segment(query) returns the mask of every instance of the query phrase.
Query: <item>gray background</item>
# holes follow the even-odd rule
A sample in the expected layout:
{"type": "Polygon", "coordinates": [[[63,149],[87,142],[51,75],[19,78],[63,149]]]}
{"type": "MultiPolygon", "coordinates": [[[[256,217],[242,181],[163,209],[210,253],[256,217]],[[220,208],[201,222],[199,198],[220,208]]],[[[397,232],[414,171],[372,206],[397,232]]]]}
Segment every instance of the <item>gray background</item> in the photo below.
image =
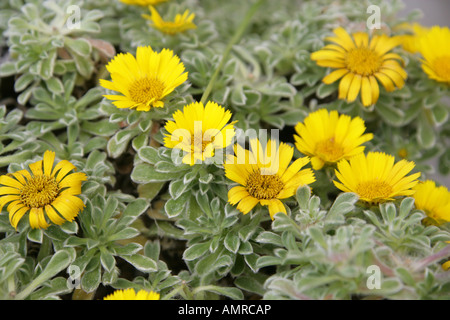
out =
{"type": "Polygon", "coordinates": [[[450,25],[450,0],[402,0],[405,5],[405,9],[400,14],[405,15],[412,10],[416,8],[420,9],[423,13],[423,17],[420,23],[426,26],[431,26],[435,25],[448,26],[450,25]]]}

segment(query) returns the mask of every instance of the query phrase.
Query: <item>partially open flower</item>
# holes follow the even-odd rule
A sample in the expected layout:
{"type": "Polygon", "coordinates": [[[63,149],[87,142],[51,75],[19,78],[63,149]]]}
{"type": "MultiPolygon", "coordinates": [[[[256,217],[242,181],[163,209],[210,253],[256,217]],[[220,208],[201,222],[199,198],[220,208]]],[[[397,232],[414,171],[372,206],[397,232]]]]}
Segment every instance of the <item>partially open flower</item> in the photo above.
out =
{"type": "Polygon", "coordinates": [[[448,189],[444,186],[436,186],[436,182],[429,180],[423,182],[419,182],[414,189],[416,191],[414,194],[415,204],[416,208],[422,210],[426,213],[428,217],[426,221],[432,224],[439,225],[446,222],[450,222],[450,193],[448,189]]]}
{"type": "Polygon", "coordinates": [[[378,204],[386,201],[390,201],[399,196],[412,196],[416,191],[412,188],[417,184],[420,173],[408,174],[413,169],[415,165],[412,161],[402,160],[394,164],[395,157],[381,152],[369,152],[367,155],[361,154],[354,157],[349,160],[342,160],[337,165],[336,175],[340,182],[333,181],[336,187],[345,192],[352,192],[356,193],[361,201],[372,204],[378,204]]]}
{"type": "Polygon", "coordinates": [[[189,10],[187,10],[182,14],[176,14],[176,15],[173,21],[165,21],[160,15],[156,9],[152,6],[150,6],[151,16],[145,14],[141,15],[146,19],[151,21],[153,27],[159,30],[164,33],[171,35],[175,35],[175,34],[184,32],[190,29],[195,29],[196,25],[193,22],[195,15],[194,13],[189,13],[189,10]]]}
{"type": "Polygon", "coordinates": [[[298,135],[294,135],[295,145],[300,152],[311,157],[311,162],[314,169],[319,170],[325,165],[333,165],[343,159],[349,159],[354,156],[363,152],[365,147],[362,144],[372,139],[374,135],[370,133],[364,134],[366,128],[363,120],[359,117],[352,118],[347,115],[339,115],[337,111],[329,111],[325,109],[321,109],[310,114],[305,118],[303,123],[299,123],[294,127],[298,135]]]}

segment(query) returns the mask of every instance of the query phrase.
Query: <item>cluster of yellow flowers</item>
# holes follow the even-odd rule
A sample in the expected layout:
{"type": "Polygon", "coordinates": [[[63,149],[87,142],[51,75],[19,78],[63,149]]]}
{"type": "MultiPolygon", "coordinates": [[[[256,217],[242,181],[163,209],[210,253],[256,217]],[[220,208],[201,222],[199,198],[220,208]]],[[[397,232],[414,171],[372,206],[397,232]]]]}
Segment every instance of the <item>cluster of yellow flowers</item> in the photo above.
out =
{"type": "MultiPolygon", "coordinates": [[[[282,200],[293,196],[299,187],[315,182],[314,170],[320,170],[326,166],[334,166],[337,180],[332,183],[343,192],[355,192],[361,201],[374,205],[403,196],[414,196],[417,209],[424,210],[432,223],[438,224],[450,220],[450,192],[444,186],[438,186],[432,181],[419,182],[420,173],[408,174],[416,167],[412,161],[402,160],[395,162],[394,156],[379,152],[364,153],[364,143],[372,139],[374,134],[366,133],[364,120],[321,108],[309,114],[303,121],[295,126],[295,147],[305,156],[292,161],[294,148],[285,143],[269,139],[264,146],[257,138],[250,139],[249,151],[238,144],[234,144],[234,155],[227,155],[224,165],[225,176],[236,183],[228,192],[228,202],[246,215],[257,205],[267,206],[271,219],[278,212],[287,212],[282,200]],[[304,168],[310,162],[313,168],[304,168]]],[[[379,82],[388,92],[404,87],[407,75],[402,67],[403,59],[397,54],[389,51],[401,44],[413,52],[419,52],[423,58],[423,69],[431,79],[450,84],[450,32],[448,28],[415,28],[413,36],[391,37],[360,32],[350,35],[341,27],[334,30],[335,37],[326,38],[332,43],[311,54],[311,59],[321,66],[335,69],[322,80],[327,84],[340,80],[338,98],[353,102],[360,92],[363,106],[376,104],[380,94],[379,82]]],[[[56,225],[73,220],[85,206],[80,198],[82,181],[88,179],[84,173],[75,173],[76,167],[65,159],[54,165],[55,153],[47,150],[41,160],[29,165],[30,169],[0,176],[0,208],[6,205],[11,224],[14,228],[28,211],[30,227],[46,229],[49,225],[47,218],[56,225]]],[[[182,61],[169,49],[156,52],[149,46],[137,48],[136,55],[119,53],[106,67],[112,80],[100,80],[100,86],[121,94],[104,95],[117,107],[148,111],[152,108],[164,108],[164,99],[189,78],[182,61]]],[[[232,145],[236,133],[231,112],[213,101],[205,103],[194,102],[175,112],[165,126],[164,147],[185,151],[182,163],[193,165],[213,157],[216,151],[232,145]]],[[[125,3],[150,6],[151,16],[145,15],[159,31],[172,34],[195,28],[193,23],[194,15],[187,11],[176,16],[174,21],[164,21],[153,6],[167,0],[120,0],[125,3]]],[[[130,289],[114,293],[109,299],[159,299],[159,293],[137,292],[130,289]]]]}
{"type": "MultiPolygon", "coordinates": [[[[295,148],[271,139],[264,147],[258,139],[250,139],[250,150],[243,149],[239,144],[235,144],[234,150],[237,157],[228,155],[224,165],[226,177],[239,185],[229,189],[229,202],[245,214],[249,212],[258,204],[268,207],[271,217],[278,212],[287,212],[281,200],[293,196],[299,186],[312,184],[315,180],[314,172],[310,169],[301,169],[311,161],[312,169],[319,170],[324,166],[336,166],[336,176],[339,181],[333,181],[336,187],[345,192],[353,192],[359,195],[361,201],[373,204],[391,200],[399,196],[415,196],[417,208],[425,210],[434,221],[450,221],[448,210],[450,203],[450,194],[445,187],[437,187],[430,181],[418,184],[419,173],[408,175],[414,168],[414,162],[404,160],[394,163],[394,157],[380,152],[370,152],[365,156],[363,144],[372,139],[373,135],[365,132],[364,121],[358,117],[352,118],[334,111],[322,109],[312,113],[296,126],[295,147],[306,156],[291,163],[295,148]]],[[[81,182],[87,178],[84,173],[67,174],[76,168],[65,159],[53,168],[54,152],[47,151],[42,160],[30,165],[31,172],[24,170],[0,177],[0,206],[8,205],[11,223],[15,228],[25,213],[30,212],[30,225],[34,228],[48,228],[46,216],[57,225],[73,220],[85,205],[76,195],[81,194],[81,182]]],[[[336,38],[329,38],[336,44],[328,46],[310,56],[322,65],[342,68],[325,77],[325,83],[342,76],[339,96],[353,99],[361,87],[363,101],[374,103],[378,95],[378,88],[374,79],[379,79],[388,90],[403,85],[404,74],[396,60],[401,58],[396,54],[385,54],[398,42],[383,36],[376,36],[369,42],[367,34],[357,33],[353,35],[354,41],[341,27],[335,30],[336,38]]],[[[182,61],[170,50],[164,49],[158,53],[148,47],[137,47],[136,58],[130,53],[120,53],[107,65],[112,81],[100,79],[100,86],[118,92],[122,95],[104,95],[119,108],[134,108],[141,111],[148,111],[152,107],[164,107],[163,99],[188,78],[182,61]]],[[[166,122],[164,143],[167,148],[180,149],[184,151],[183,163],[193,165],[214,156],[216,150],[224,149],[232,144],[235,133],[234,122],[229,123],[232,113],[210,100],[205,106],[200,102],[195,102],[173,113],[173,121],[166,122]]]]}

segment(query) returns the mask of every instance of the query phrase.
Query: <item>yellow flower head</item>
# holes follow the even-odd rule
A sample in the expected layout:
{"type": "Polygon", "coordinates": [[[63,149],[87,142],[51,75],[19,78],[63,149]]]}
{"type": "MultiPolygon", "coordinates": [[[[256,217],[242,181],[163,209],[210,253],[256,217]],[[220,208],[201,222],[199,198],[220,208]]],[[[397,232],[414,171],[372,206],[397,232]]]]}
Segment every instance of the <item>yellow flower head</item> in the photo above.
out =
{"type": "Polygon", "coordinates": [[[67,160],[62,160],[53,167],[55,157],[55,153],[51,151],[46,151],[42,160],[36,162],[29,165],[31,173],[27,170],[21,170],[14,173],[0,176],[0,210],[8,203],[7,209],[9,213],[9,219],[12,226],[16,229],[19,222],[24,215],[29,211],[29,221],[32,228],[46,229],[49,225],[46,219],[46,215],[55,225],[60,225],[66,221],[72,221],[84,207],[83,201],[78,196],[81,192],[81,183],[87,179],[84,173],[68,173],[77,168],[67,160]]]}
{"type": "Polygon", "coordinates": [[[394,164],[395,159],[394,156],[379,152],[369,152],[367,156],[363,153],[352,158],[348,161],[344,159],[337,164],[336,176],[341,182],[333,181],[336,187],[345,192],[351,192],[356,193],[361,201],[373,204],[378,204],[386,201],[390,201],[399,196],[411,196],[415,192],[412,188],[418,183],[417,179],[421,173],[412,174],[408,176],[406,175],[416,166],[412,161],[402,160],[394,164]]]}
{"type": "Polygon", "coordinates": [[[344,28],[340,27],[334,30],[335,37],[328,37],[325,39],[333,43],[328,45],[322,49],[311,54],[311,59],[315,61],[320,66],[336,69],[321,80],[326,84],[330,84],[340,79],[339,88],[339,99],[345,99],[349,102],[353,102],[361,91],[361,99],[364,106],[370,106],[377,102],[379,95],[379,81],[387,91],[392,91],[396,88],[402,88],[407,77],[407,75],[397,60],[403,61],[398,54],[388,52],[399,44],[398,38],[393,37],[391,38],[385,35],[374,35],[370,40],[368,34],[364,32],[359,32],[353,33],[351,37],[344,28]]]}
{"type": "Polygon", "coordinates": [[[145,14],[141,15],[146,19],[152,21],[152,25],[157,29],[166,34],[172,35],[183,32],[190,29],[195,29],[196,25],[192,22],[196,16],[193,12],[189,14],[189,10],[187,10],[182,14],[177,14],[174,19],[174,21],[164,21],[157,11],[154,7],[150,6],[151,16],[145,14]]]}
{"type": "Polygon", "coordinates": [[[365,128],[364,121],[359,117],[352,118],[347,115],[339,115],[337,111],[333,111],[329,112],[325,109],[321,109],[310,114],[304,119],[304,123],[299,123],[294,127],[298,135],[294,135],[296,148],[302,153],[311,157],[311,164],[315,170],[321,169],[325,164],[332,165],[343,159],[348,159],[363,152],[365,147],[360,145],[373,138],[373,133],[364,134],[365,128]]]}
{"type": "Polygon", "coordinates": [[[193,165],[197,162],[201,162],[214,156],[216,150],[225,148],[231,144],[235,135],[234,122],[227,124],[233,114],[216,103],[209,101],[205,106],[200,102],[195,102],[188,105],[184,106],[183,111],[177,110],[173,115],[174,121],[168,121],[165,126],[168,133],[164,139],[164,145],[168,148],[173,148],[183,150],[185,154],[182,161],[187,164],[193,165]]]}
{"type": "Polygon", "coordinates": [[[119,0],[122,2],[126,4],[132,5],[147,6],[152,5],[156,5],[160,3],[166,2],[169,0],[119,0]]]}
{"type": "Polygon", "coordinates": [[[404,23],[396,27],[397,30],[404,30],[409,32],[409,34],[405,34],[396,36],[403,48],[405,50],[411,53],[415,53],[418,51],[417,40],[420,36],[427,32],[429,29],[417,23],[412,24],[408,23],[404,23]]]}
{"type": "Polygon", "coordinates": [[[255,138],[250,140],[250,144],[251,150],[246,150],[236,143],[235,150],[236,156],[232,156],[224,165],[226,177],[240,185],[229,189],[228,196],[228,202],[234,206],[238,202],[237,209],[246,214],[252,210],[258,203],[264,206],[268,206],[269,212],[272,219],[276,213],[281,212],[286,213],[286,209],[280,199],[285,199],[294,195],[299,186],[311,184],[316,180],[313,172],[310,168],[301,170],[309,161],[308,157],[299,158],[290,165],[291,160],[294,152],[294,148],[284,143],[279,143],[278,147],[276,140],[269,140],[264,150],[259,140],[255,138]]]}
{"type": "Polygon", "coordinates": [[[422,61],[422,68],[429,78],[450,85],[450,29],[446,27],[433,26],[429,31],[422,34],[417,40],[417,47],[424,59],[422,61]]]}
{"type": "Polygon", "coordinates": [[[104,300],[160,300],[160,294],[152,291],[141,290],[136,293],[135,289],[130,288],[129,289],[121,290],[117,290],[112,293],[104,298],[104,300]]]}
{"type": "Polygon", "coordinates": [[[183,71],[186,69],[178,57],[174,55],[172,50],[164,49],[159,53],[153,51],[151,47],[138,47],[136,53],[136,58],[130,53],[119,53],[106,67],[111,75],[112,82],[104,79],[100,79],[100,85],[107,89],[120,92],[123,95],[104,95],[107,99],[114,100],[113,104],[119,108],[135,108],[139,111],[149,111],[151,107],[163,107],[165,102],[161,101],[178,86],[187,80],[187,73],[183,71]]]}
{"type": "Polygon", "coordinates": [[[439,225],[446,222],[450,222],[450,193],[448,189],[444,186],[436,186],[436,182],[428,180],[424,182],[419,182],[414,188],[415,192],[413,196],[415,200],[415,204],[416,208],[422,210],[426,213],[429,218],[427,220],[434,224],[439,225]]]}

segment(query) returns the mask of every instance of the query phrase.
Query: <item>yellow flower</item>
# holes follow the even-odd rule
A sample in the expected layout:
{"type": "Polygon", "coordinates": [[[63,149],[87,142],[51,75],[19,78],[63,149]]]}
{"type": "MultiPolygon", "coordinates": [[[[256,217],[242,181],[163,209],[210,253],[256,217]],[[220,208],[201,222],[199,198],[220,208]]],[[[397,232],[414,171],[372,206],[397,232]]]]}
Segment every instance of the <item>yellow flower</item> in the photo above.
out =
{"type": "Polygon", "coordinates": [[[204,161],[214,156],[216,150],[225,148],[232,143],[232,140],[235,135],[234,122],[227,124],[232,115],[230,111],[226,110],[214,102],[208,101],[205,106],[200,102],[195,102],[188,105],[184,106],[183,111],[177,110],[173,115],[174,121],[168,121],[165,126],[168,133],[164,137],[164,145],[168,148],[182,149],[185,153],[182,162],[187,164],[194,165],[195,163],[204,161]]]}
{"type": "Polygon", "coordinates": [[[119,0],[122,2],[126,4],[132,5],[147,6],[152,5],[156,5],[160,3],[166,2],[169,0],[119,0]]]}
{"type": "Polygon", "coordinates": [[[417,179],[421,173],[415,173],[408,176],[406,175],[416,166],[412,161],[402,160],[394,164],[395,159],[394,156],[379,152],[369,152],[367,155],[363,154],[358,155],[350,159],[349,161],[345,160],[340,161],[337,165],[336,175],[340,182],[333,181],[336,187],[345,192],[353,192],[359,195],[359,200],[372,204],[378,204],[383,202],[392,200],[396,197],[401,196],[411,196],[415,192],[412,188],[418,183],[417,179]]]}
{"type": "Polygon", "coordinates": [[[21,170],[14,173],[0,176],[0,210],[8,203],[7,209],[9,213],[9,219],[12,226],[16,229],[19,222],[24,215],[29,211],[29,221],[32,228],[46,229],[49,225],[45,216],[47,216],[55,225],[60,225],[66,221],[72,221],[84,207],[83,201],[78,196],[81,192],[81,183],[87,179],[84,173],[68,173],[77,168],[67,160],[62,160],[53,167],[55,157],[55,153],[51,151],[46,151],[42,160],[36,162],[29,165],[31,173],[27,170],[21,170]]]}
{"type": "Polygon", "coordinates": [[[105,297],[104,296],[104,300],[160,300],[160,294],[152,291],[141,290],[136,293],[135,289],[130,288],[129,289],[121,290],[117,290],[115,291],[111,294],[105,297]]]}
{"type": "Polygon", "coordinates": [[[416,185],[414,189],[416,191],[413,196],[415,200],[415,204],[416,208],[424,211],[427,215],[429,219],[426,219],[427,222],[431,222],[433,224],[439,225],[446,222],[450,222],[450,193],[448,189],[444,186],[436,186],[435,182],[430,180],[426,180],[428,181],[421,182],[416,185]]]}
{"type": "Polygon", "coordinates": [[[294,135],[295,145],[300,152],[311,157],[311,164],[315,170],[321,169],[325,164],[332,165],[343,159],[348,159],[363,152],[365,147],[360,145],[373,138],[373,133],[364,134],[365,128],[364,121],[359,117],[352,118],[347,115],[339,115],[337,111],[333,111],[329,112],[325,109],[321,109],[310,114],[304,119],[304,123],[299,123],[295,126],[295,130],[298,135],[294,135]]]}
{"type": "Polygon", "coordinates": [[[395,29],[400,30],[405,30],[410,32],[410,34],[405,34],[396,36],[396,37],[402,45],[403,49],[411,53],[415,53],[418,51],[417,40],[420,36],[427,32],[429,29],[417,23],[412,24],[408,23],[404,23],[396,27],[395,29]]]}
{"type": "Polygon", "coordinates": [[[264,206],[268,206],[269,212],[272,219],[276,213],[281,212],[286,213],[286,209],[280,199],[285,199],[294,195],[299,186],[311,184],[316,180],[313,172],[310,168],[301,170],[309,161],[308,157],[299,158],[289,165],[293,156],[294,148],[284,143],[277,144],[276,140],[269,140],[264,150],[258,139],[255,138],[250,140],[250,144],[251,150],[246,150],[236,143],[235,150],[237,156],[231,156],[224,165],[226,177],[240,185],[230,189],[228,193],[228,202],[234,206],[238,202],[237,209],[246,214],[252,210],[258,203],[264,206]]]}
{"type": "Polygon", "coordinates": [[[106,67],[111,75],[112,82],[104,79],[100,79],[100,85],[107,89],[117,91],[124,95],[104,95],[107,99],[114,100],[113,104],[119,108],[135,108],[139,111],[149,111],[151,107],[164,107],[163,98],[169,94],[178,86],[187,80],[187,72],[183,73],[185,68],[178,57],[174,55],[172,50],[164,49],[159,53],[153,51],[151,47],[138,47],[136,53],[136,58],[130,53],[119,53],[106,67]]]}
{"type": "Polygon", "coordinates": [[[442,268],[444,271],[448,271],[450,268],[450,261],[448,261],[442,264],[442,268]]]}
{"type": "Polygon", "coordinates": [[[433,26],[429,31],[422,34],[417,40],[417,47],[424,59],[422,62],[422,68],[429,78],[450,85],[450,29],[446,27],[433,26]]]}
{"type": "Polygon", "coordinates": [[[141,15],[146,19],[147,19],[153,22],[153,27],[154,27],[162,32],[167,34],[172,35],[183,32],[190,29],[195,29],[196,25],[192,22],[195,17],[194,13],[189,14],[189,10],[186,10],[182,15],[177,13],[173,21],[164,21],[157,11],[154,7],[150,6],[149,8],[151,12],[151,16],[145,14],[141,15]]]}
{"type": "Polygon", "coordinates": [[[311,54],[311,59],[315,61],[320,66],[336,69],[321,80],[326,84],[330,84],[340,79],[339,88],[339,99],[345,99],[349,102],[353,102],[361,91],[361,99],[364,106],[369,106],[377,102],[379,95],[379,81],[387,91],[392,91],[396,88],[402,88],[407,77],[406,73],[400,65],[397,60],[403,61],[398,54],[388,52],[399,44],[398,38],[391,38],[385,35],[374,35],[369,41],[369,34],[362,32],[353,33],[351,37],[344,28],[340,27],[334,30],[336,37],[327,37],[326,39],[334,44],[328,44],[322,49],[311,54]]]}

